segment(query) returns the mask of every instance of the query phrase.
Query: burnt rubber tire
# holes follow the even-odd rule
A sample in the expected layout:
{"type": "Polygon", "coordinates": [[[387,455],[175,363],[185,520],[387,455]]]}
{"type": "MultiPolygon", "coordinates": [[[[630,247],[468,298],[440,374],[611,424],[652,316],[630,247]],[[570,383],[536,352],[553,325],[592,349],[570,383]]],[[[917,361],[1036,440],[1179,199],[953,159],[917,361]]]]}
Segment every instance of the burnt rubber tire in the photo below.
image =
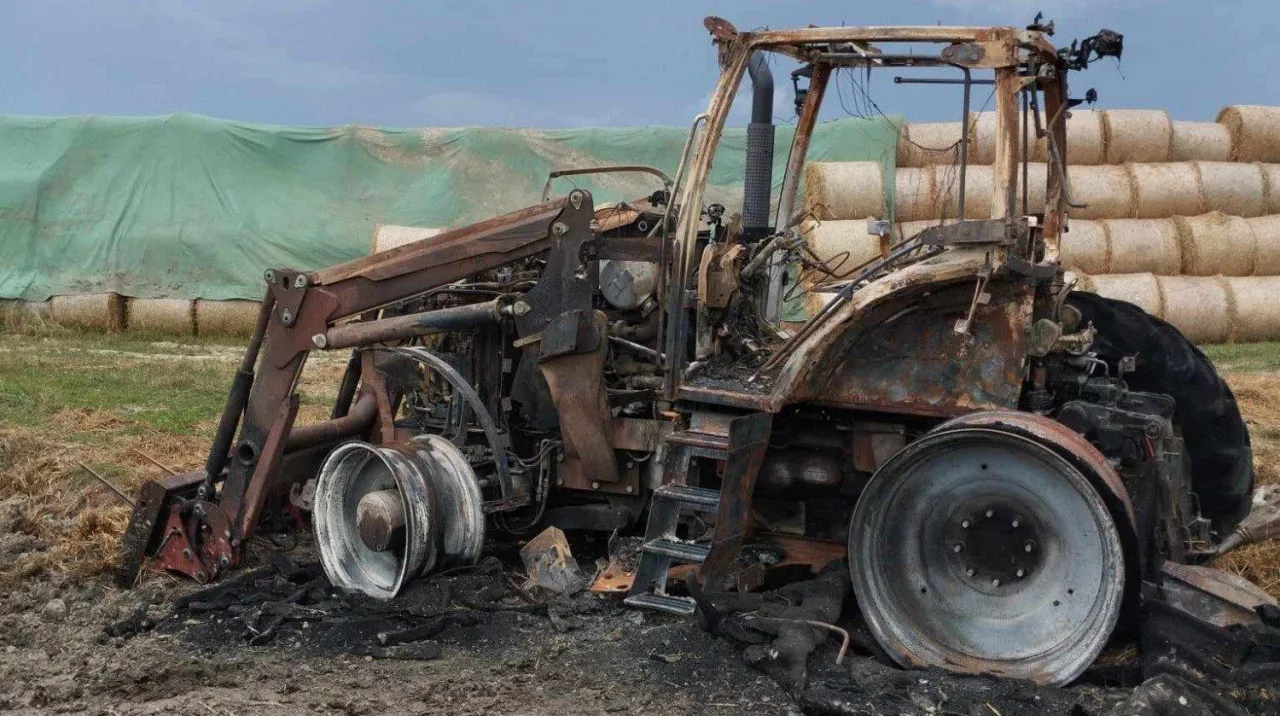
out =
{"type": "Polygon", "coordinates": [[[1125,378],[1131,390],[1168,394],[1176,401],[1175,424],[1180,426],[1191,465],[1192,482],[1203,516],[1212,520],[1215,530],[1224,535],[1249,512],[1254,480],[1250,439],[1233,394],[1207,357],[1171,324],[1152,316],[1136,305],[1084,292],[1073,292],[1066,301],[1082,313],[1082,325],[1094,324],[1098,332],[1094,347],[1100,357],[1110,364],[1127,355],[1136,355],[1136,370],[1125,378]]]}

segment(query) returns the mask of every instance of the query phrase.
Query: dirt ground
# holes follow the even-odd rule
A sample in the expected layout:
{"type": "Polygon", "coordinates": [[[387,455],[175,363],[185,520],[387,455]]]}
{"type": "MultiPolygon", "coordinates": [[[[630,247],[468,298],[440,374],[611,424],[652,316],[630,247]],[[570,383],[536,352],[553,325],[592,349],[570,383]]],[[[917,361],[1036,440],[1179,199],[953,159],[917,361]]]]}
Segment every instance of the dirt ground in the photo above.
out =
{"type": "MultiPolygon", "coordinates": [[[[703,631],[695,620],[624,610],[615,598],[590,595],[540,604],[521,591],[518,570],[489,575],[498,598],[466,605],[467,619],[450,623],[428,642],[439,647],[381,648],[373,638],[380,629],[399,629],[439,616],[441,603],[385,614],[343,601],[310,582],[283,582],[280,574],[267,574],[257,596],[217,608],[174,609],[197,585],[154,574],[132,591],[116,590],[104,575],[128,511],[82,467],[91,467],[127,491],[161,471],[154,462],[182,471],[201,462],[238,350],[218,345],[117,341],[73,335],[19,336],[0,334],[0,711],[17,713],[164,714],[471,714],[732,713],[777,714],[823,711],[823,706],[798,702],[770,678],[744,663],[741,646],[703,631]],[[268,641],[253,632],[282,607],[290,617],[268,641]],[[280,607],[290,586],[309,589],[304,600],[280,607]]],[[[1105,668],[1072,690],[1043,690],[893,670],[868,657],[874,649],[855,638],[853,681],[819,678],[835,659],[834,638],[812,655],[816,683],[844,702],[867,701],[867,713],[978,713],[1011,716],[1021,713],[1097,713],[1124,691],[1108,687],[1105,668]],[[893,699],[876,696],[887,682],[895,688],[893,699]]],[[[1280,483],[1280,345],[1245,354],[1227,350],[1213,356],[1237,394],[1253,435],[1259,483],[1280,483]]],[[[1280,543],[1244,549],[1221,564],[1280,596],[1280,543]]],[[[302,388],[305,413],[320,416],[342,362],[320,362],[309,367],[302,388]]],[[[255,545],[250,564],[267,564],[265,545],[255,545]]],[[[309,562],[305,544],[292,553],[300,565],[309,562]]],[[[453,596],[442,605],[457,611],[453,596]]]]}

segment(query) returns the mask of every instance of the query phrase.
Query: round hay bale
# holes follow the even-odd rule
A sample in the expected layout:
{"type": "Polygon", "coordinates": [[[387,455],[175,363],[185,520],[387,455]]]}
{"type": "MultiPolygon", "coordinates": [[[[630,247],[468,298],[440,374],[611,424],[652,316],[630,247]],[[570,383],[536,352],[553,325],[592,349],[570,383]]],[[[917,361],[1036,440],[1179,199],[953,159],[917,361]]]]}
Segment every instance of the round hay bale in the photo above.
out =
{"type": "MultiPolygon", "coordinates": [[[[820,220],[841,219],[858,219],[870,216],[884,217],[886,201],[883,173],[880,164],[876,162],[810,162],[805,169],[806,208],[813,217],[820,220]]],[[[920,169],[903,169],[895,173],[900,177],[905,173],[921,173],[920,169]]]]}
{"type": "MultiPolygon", "coordinates": [[[[1105,163],[1106,138],[1102,112],[1089,110],[1074,110],[1069,113],[1067,123],[1066,158],[1068,165],[1096,165],[1105,163]]],[[[1050,159],[1047,137],[1037,139],[1032,136],[1031,161],[1048,163],[1050,159]]]]}
{"type": "Polygon", "coordinates": [[[51,304],[53,321],[59,325],[80,327],[109,332],[120,332],[124,324],[124,298],[117,293],[99,293],[95,294],[65,295],[52,297],[51,304]]]}
{"type": "Polygon", "coordinates": [[[1254,237],[1256,249],[1253,276],[1273,276],[1280,275],[1280,215],[1269,215],[1245,219],[1254,237]]]}
{"type": "Polygon", "coordinates": [[[1106,223],[1102,221],[1074,220],[1068,224],[1068,231],[1062,234],[1060,246],[1060,262],[1066,268],[1089,274],[1104,274],[1111,273],[1110,267],[1112,247],[1106,223]]]}
{"type": "Polygon", "coordinates": [[[1131,163],[1125,165],[1130,177],[1134,198],[1132,217],[1140,218],[1164,218],[1179,215],[1186,216],[1199,214],[1205,211],[1199,171],[1193,162],[1179,163],[1131,163]]]}
{"type": "MultiPolygon", "coordinates": [[[[1048,172],[1048,165],[1041,163],[1032,163],[1028,165],[1027,182],[1030,190],[1026,205],[1028,214],[1037,214],[1043,212],[1045,208],[1048,172]]],[[[1018,173],[1018,201],[1017,210],[1019,214],[1023,213],[1022,209],[1023,203],[1022,172],[1019,166],[1018,173]]],[[[1072,169],[1068,166],[1068,176],[1070,178],[1072,169]]]]}
{"type": "Polygon", "coordinates": [[[911,162],[916,161],[911,143],[910,136],[911,125],[905,122],[897,126],[897,140],[895,160],[895,165],[901,167],[914,166],[911,162]]]}
{"type": "Polygon", "coordinates": [[[438,228],[430,228],[377,224],[374,229],[371,245],[371,253],[377,253],[398,247],[437,235],[445,229],[438,228]]]}
{"type": "Polygon", "coordinates": [[[801,231],[810,249],[839,276],[845,273],[881,254],[881,237],[868,232],[868,220],[847,220],[813,221],[807,222],[801,227],[801,231]]]}
{"type": "Polygon", "coordinates": [[[29,325],[46,322],[52,320],[52,310],[50,301],[27,301],[19,299],[0,299],[0,327],[15,329],[29,325]]]}
{"type": "Polygon", "coordinates": [[[207,300],[196,300],[195,305],[195,328],[198,336],[222,336],[243,338],[251,336],[256,326],[260,305],[258,301],[238,300],[217,301],[207,300]]]}
{"type": "Polygon", "coordinates": [[[994,162],[995,148],[995,125],[996,121],[995,112],[971,112],[969,116],[971,143],[968,154],[970,164],[982,164],[989,165],[994,162]]]}
{"type": "Polygon", "coordinates": [[[1227,286],[1234,311],[1229,339],[1234,342],[1254,342],[1280,339],[1280,307],[1275,299],[1280,293],[1280,276],[1254,277],[1225,277],[1221,279],[1227,286]]]}
{"type": "Polygon", "coordinates": [[[1199,216],[1174,218],[1182,257],[1182,273],[1191,276],[1207,276],[1218,275],[1247,276],[1253,274],[1256,251],[1256,241],[1250,225],[1243,218],[1213,212],[1199,216]]]}
{"type": "Polygon", "coordinates": [[[808,317],[812,317],[820,311],[838,295],[836,292],[811,292],[804,293],[802,301],[803,306],[808,317]]]}
{"type": "Polygon", "coordinates": [[[1063,276],[1064,285],[1071,287],[1073,290],[1091,292],[1096,293],[1096,288],[1090,276],[1074,270],[1065,270],[1063,276]]]}
{"type": "Polygon", "coordinates": [[[1220,162],[1195,162],[1201,176],[1201,184],[1204,194],[1206,211],[1219,211],[1233,216],[1250,217],[1264,215],[1267,201],[1264,176],[1259,164],[1220,162]]]}
{"type": "Polygon", "coordinates": [[[1225,282],[1219,277],[1167,276],[1157,278],[1164,298],[1165,315],[1160,317],[1172,324],[1191,341],[1198,344],[1226,342],[1232,331],[1232,304],[1225,282]]]}
{"type": "Polygon", "coordinates": [[[1280,164],[1261,163],[1257,164],[1263,178],[1264,194],[1265,198],[1264,207],[1264,214],[1280,214],[1280,164]]]}
{"type": "Polygon", "coordinates": [[[190,300],[162,298],[129,298],[126,303],[125,327],[129,332],[183,335],[195,335],[195,302],[190,300]]]}
{"type": "MultiPolygon", "coordinates": [[[[1134,273],[1149,272],[1158,275],[1177,275],[1182,273],[1182,250],[1179,230],[1174,219],[1160,219],[1112,219],[1099,222],[1105,226],[1110,242],[1110,261],[1108,265],[1108,273],[1134,273]]],[[[1072,222],[1072,229],[1080,222],[1072,222]]]]}
{"type": "Polygon", "coordinates": [[[1071,209],[1073,217],[1088,219],[1121,218],[1129,217],[1134,207],[1134,194],[1129,174],[1125,166],[1094,165],[1071,168],[1068,175],[1071,201],[1087,205],[1082,209],[1071,209]]]}
{"type": "Polygon", "coordinates": [[[1105,136],[1105,163],[1116,164],[1131,162],[1165,162],[1169,160],[1173,141],[1173,128],[1168,113],[1162,110],[1107,110],[1102,112],[1105,136]]]}
{"type": "Polygon", "coordinates": [[[1231,161],[1231,137],[1228,128],[1221,124],[1209,122],[1173,121],[1171,156],[1171,161],[1231,161]]]}
{"type": "Polygon", "coordinates": [[[1137,274],[1117,274],[1093,275],[1089,277],[1089,284],[1093,292],[1108,298],[1125,301],[1138,306],[1151,315],[1163,318],[1165,313],[1165,297],[1162,292],[1161,285],[1153,274],[1147,273],[1137,274]]]}
{"type": "MultiPolygon", "coordinates": [[[[935,174],[932,166],[923,168],[903,168],[895,171],[895,220],[900,221],[909,221],[942,218],[942,202],[934,182],[935,174]]],[[[864,212],[863,216],[872,214],[864,212]]],[[[841,218],[854,218],[850,216],[841,218]]]]}
{"type": "Polygon", "coordinates": [[[1232,143],[1231,159],[1235,161],[1250,162],[1256,161],[1269,162],[1280,162],[1280,107],[1249,105],[1234,105],[1223,108],[1217,116],[1217,122],[1226,126],[1230,134],[1232,143]]]}
{"type": "MultiPolygon", "coordinates": [[[[971,165],[966,168],[964,183],[965,187],[964,219],[984,219],[992,217],[992,210],[994,173],[991,166],[984,165],[971,165]]],[[[939,200],[939,213],[932,216],[943,218],[959,218],[960,167],[953,165],[934,165],[932,184],[939,200]]]]}
{"type": "MultiPolygon", "coordinates": [[[[921,167],[934,164],[953,164],[958,162],[960,141],[963,133],[963,129],[960,122],[911,123],[900,136],[897,153],[898,167],[921,167]]],[[[972,156],[969,161],[973,163],[972,156]]]]}

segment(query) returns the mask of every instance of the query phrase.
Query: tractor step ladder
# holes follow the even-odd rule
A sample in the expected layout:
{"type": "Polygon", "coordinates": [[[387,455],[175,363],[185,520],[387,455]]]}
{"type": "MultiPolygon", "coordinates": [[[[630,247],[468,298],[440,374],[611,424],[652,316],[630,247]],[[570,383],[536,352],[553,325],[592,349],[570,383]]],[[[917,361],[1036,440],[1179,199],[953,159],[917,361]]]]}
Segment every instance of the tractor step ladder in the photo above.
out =
{"type": "MultiPolygon", "coordinates": [[[[680,615],[689,615],[695,612],[695,601],[691,598],[667,594],[668,571],[674,563],[701,565],[712,555],[712,546],[679,538],[677,531],[681,516],[689,512],[718,515],[715,536],[720,539],[723,535],[721,495],[719,491],[687,485],[690,463],[695,456],[726,463],[726,474],[740,472],[729,469],[736,463],[743,466],[754,461],[754,468],[748,471],[747,496],[754,484],[754,473],[767,441],[771,416],[759,414],[726,421],[727,416],[695,415],[690,429],[669,433],[665,439],[664,478],[672,481],[656,489],[651,498],[644,542],[640,551],[634,583],[624,603],[629,606],[652,609],[680,615]],[[746,460],[749,453],[755,453],[755,461],[746,460]]],[[[741,525],[733,525],[731,533],[736,536],[741,534],[741,525]]],[[[731,549],[734,555],[741,541],[739,537],[731,549]]],[[[740,480],[730,480],[729,486],[742,486],[740,480]]],[[[723,551],[714,560],[725,561],[723,551]]]]}

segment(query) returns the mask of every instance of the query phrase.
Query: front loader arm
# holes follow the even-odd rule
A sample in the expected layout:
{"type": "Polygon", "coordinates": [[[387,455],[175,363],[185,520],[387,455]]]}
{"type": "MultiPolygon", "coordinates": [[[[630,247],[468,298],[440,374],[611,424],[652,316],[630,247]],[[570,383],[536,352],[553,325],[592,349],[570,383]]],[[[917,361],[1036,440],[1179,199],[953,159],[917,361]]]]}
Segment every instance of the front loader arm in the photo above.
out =
{"type": "Polygon", "coordinates": [[[293,448],[326,449],[335,440],[367,432],[371,426],[385,433],[393,416],[384,391],[377,391],[369,353],[351,366],[363,376],[359,397],[342,390],[339,401],[355,399],[356,406],[338,404],[333,421],[294,428],[298,404],[295,386],[310,350],[326,347],[326,336],[337,321],[418,296],[428,290],[547,251],[570,230],[578,239],[590,238],[591,202],[585,192],[574,192],[573,198],[564,197],[320,271],[307,272],[273,269],[265,273],[268,286],[259,323],[224,410],[206,469],[144,484],[122,543],[117,581],[131,586],[147,557],[159,562],[157,566],[187,574],[200,581],[208,581],[239,561],[243,541],[255,533],[266,498],[288,488],[293,479],[281,469],[286,454],[293,448]],[[230,444],[238,423],[240,437],[230,444]],[[215,498],[214,483],[223,483],[215,498]]]}

